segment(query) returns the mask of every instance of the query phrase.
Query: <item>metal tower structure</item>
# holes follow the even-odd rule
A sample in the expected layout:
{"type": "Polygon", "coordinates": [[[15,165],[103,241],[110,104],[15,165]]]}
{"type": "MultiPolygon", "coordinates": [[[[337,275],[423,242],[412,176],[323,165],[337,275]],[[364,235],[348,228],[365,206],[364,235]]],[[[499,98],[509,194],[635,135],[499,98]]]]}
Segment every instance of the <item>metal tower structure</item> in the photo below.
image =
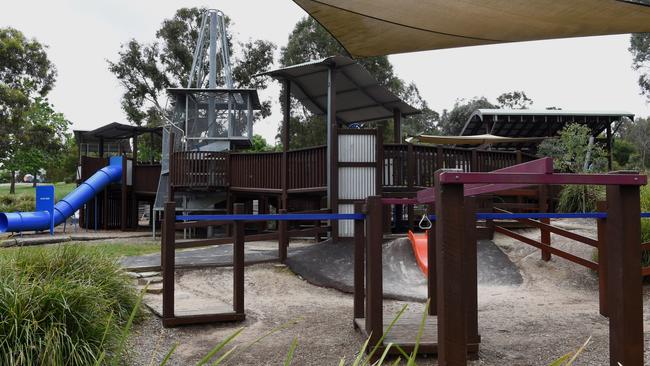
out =
{"type": "MultiPolygon", "coordinates": [[[[162,210],[166,195],[166,189],[169,176],[170,156],[170,136],[174,136],[174,151],[222,152],[251,145],[252,131],[253,111],[260,108],[257,91],[253,89],[235,89],[231,69],[229,43],[224,13],[215,9],[210,9],[203,14],[196,46],[194,50],[192,64],[186,87],[168,89],[172,106],[168,120],[163,129],[162,166],[155,206],[155,210],[162,210]]],[[[216,202],[223,199],[213,194],[208,197],[198,198],[199,194],[189,193],[182,196],[183,202],[178,205],[185,208],[209,209],[214,207],[216,202]],[[188,205],[188,200],[195,203],[188,205]]]]}

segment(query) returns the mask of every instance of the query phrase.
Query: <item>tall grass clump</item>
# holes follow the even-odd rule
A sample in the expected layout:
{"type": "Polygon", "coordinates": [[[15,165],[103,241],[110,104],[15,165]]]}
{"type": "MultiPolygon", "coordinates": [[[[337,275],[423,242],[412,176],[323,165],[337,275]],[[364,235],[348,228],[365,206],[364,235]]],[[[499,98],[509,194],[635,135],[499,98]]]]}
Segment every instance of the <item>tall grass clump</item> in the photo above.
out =
{"type": "Polygon", "coordinates": [[[0,212],[30,211],[33,211],[35,208],[35,198],[33,195],[23,194],[0,194],[0,212]]]}
{"type": "Polygon", "coordinates": [[[129,280],[120,270],[116,262],[100,252],[89,250],[79,245],[73,245],[54,248],[25,248],[0,257],[0,346],[0,365],[84,365],[95,364],[101,353],[111,356],[119,341],[120,329],[133,312],[140,313],[136,306],[138,297],[129,280]]]}
{"type": "MultiPolygon", "coordinates": [[[[640,188],[640,206],[642,212],[650,212],[650,187],[646,185],[640,188]]],[[[650,218],[641,218],[641,240],[643,243],[650,242],[650,218]]],[[[642,265],[645,267],[650,266],[650,251],[643,251],[642,254],[642,265]]]]}
{"type": "Polygon", "coordinates": [[[605,199],[605,190],[603,186],[585,185],[565,185],[560,192],[558,202],[558,210],[561,212],[591,212],[595,211],[597,202],[605,199]]]}

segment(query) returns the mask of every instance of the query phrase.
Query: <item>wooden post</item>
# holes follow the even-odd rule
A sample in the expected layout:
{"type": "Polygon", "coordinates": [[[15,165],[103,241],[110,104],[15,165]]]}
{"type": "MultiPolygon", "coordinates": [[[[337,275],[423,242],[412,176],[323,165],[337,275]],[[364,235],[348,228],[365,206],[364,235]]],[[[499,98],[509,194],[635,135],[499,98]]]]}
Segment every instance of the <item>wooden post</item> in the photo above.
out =
{"type": "MultiPolygon", "coordinates": [[[[599,288],[599,311],[602,316],[608,317],[607,290],[607,248],[606,244],[607,240],[606,229],[607,224],[605,218],[597,219],[597,234],[598,246],[597,250],[598,254],[598,266],[599,288]]],[[[597,212],[607,212],[607,204],[603,201],[599,201],[597,204],[597,212]]]]}
{"type": "Polygon", "coordinates": [[[132,165],[132,171],[131,178],[132,176],[131,193],[131,215],[132,219],[131,228],[137,229],[139,222],[138,223],[139,216],[138,203],[136,193],[137,168],[138,162],[138,135],[134,133],[133,138],[133,142],[132,165]]]}
{"type": "Polygon", "coordinates": [[[126,231],[127,225],[127,202],[128,204],[127,197],[127,174],[128,176],[127,170],[128,166],[127,162],[127,158],[124,153],[122,156],[122,172],[121,189],[120,220],[120,225],[121,231],[126,231]]]}
{"type": "Polygon", "coordinates": [[[467,263],[465,258],[467,249],[466,241],[467,219],[464,210],[464,189],[462,184],[440,184],[440,169],[435,173],[436,201],[436,241],[437,287],[438,337],[438,365],[467,365],[467,296],[465,276],[467,263]]]}
{"type": "Polygon", "coordinates": [[[369,196],[366,202],[366,262],[366,303],[365,320],[366,331],[370,338],[369,345],[369,350],[377,345],[383,333],[383,289],[382,266],[382,250],[383,232],[382,227],[383,207],[380,196],[369,196]]]}
{"type": "MultiPolygon", "coordinates": [[[[437,315],[437,280],[436,273],[437,275],[436,256],[436,226],[434,221],[432,228],[428,230],[427,237],[427,259],[428,263],[427,284],[427,294],[430,301],[429,310],[429,315],[437,315]]],[[[435,214],[435,204],[428,205],[427,214],[430,215],[435,214]]]]}
{"type": "Polygon", "coordinates": [[[479,171],[478,166],[478,161],[477,150],[473,149],[471,150],[471,154],[470,171],[473,172],[477,172],[479,171]]]}
{"type": "MultiPolygon", "coordinates": [[[[364,220],[354,220],[354,284],[354,318],[364,318],[364,300],[365,296],[364,289],[364,253],[365,235],[364,220]]],[[[361,201],[354,204],[354,212],[358,214],[364,213],[364,205],[361,201]]]]}
{"type": "Polygon", "coordinates": [[[478,331],[478,301],[477,262],[477,244],[476,221],[476,197],[465,197],[465,205],[464,209],[465,215],[465,239],[466,251],[464,256],[465,260],[465,284],[467,312],[467,342],[475,344],[480,343],[480,337],[478,331]]]}
{"type": "MultiPolygon", "coordinates": [[[[413,192],[414,183],[415,163],[415,159],[413,146],[412,142],[407,145],[407,186],[409,192],[413,192]]],[[[408,230],[413,230],[414,213],[414,209],[413,205],[407,205],[408,230]]]]}
{"type": "MultiPolygon", "coordinates": [[[[233,255],[233,312],[241,314],[245,313],[244,304],[244,276],[245,254],[245,230],[243,221],[234,221],[234,228],[233,255]]],[[[241,214],[245,213],[244,205],[241,203],[236,203],[234,206],[234,214],[241,214]]]]}
{"type": "Polygon", "coordinates": [[[162,234],[161,257],[161,264],[163,276],[163,325],[166,325],[164,320],[174,318],[174,311],[175,261],[175,203],[169,200],[165,203],[164,214],[164,218],[162,234]]]}
{"type": "MultiPolygon", "coordinates": [[[[548,186],[544,185],[540,185],[538,189],[539,189],[538,203],[539,207],[539,212],[548,212],[548,186]]],[[[551,232],[547,229],[541,226],[540,231],[540,242],[545,245],[551,246],[551,232]]],[[[541,249],[541,259],[547,262],[551,260],[551,253],[547,250],[541,249]]],[[[539,221],[546,224],[550,224],[550,219],[546,218],[539,221]]]]}
{"type": "MultiPolygon", "coordinates": [[[[280,220],[282,221],[278,221],[278,255],[280,263],[285,263],[287,256],[288,248],[289,244],[288,225],[288,221],[280,220]]],[[[281,214],[286,214],[288,210],[284,209],[280,209],[279,212],[281,214]]]]}
{"type": "Polygon", "coordinates": [[[444,169],[444,150],[443,148],[439,146],[436,150],[436,163],[435,170],[444,169]]]}
{"type": "Polygon", "coordinates": [[[607,189],[606,251],[607,255],[607,287],[610,340],[610,365],[644,365],[642,277],[641,278],[640,221],[640,198],[638,186],[631,186],[609,185],[607,189]]]}

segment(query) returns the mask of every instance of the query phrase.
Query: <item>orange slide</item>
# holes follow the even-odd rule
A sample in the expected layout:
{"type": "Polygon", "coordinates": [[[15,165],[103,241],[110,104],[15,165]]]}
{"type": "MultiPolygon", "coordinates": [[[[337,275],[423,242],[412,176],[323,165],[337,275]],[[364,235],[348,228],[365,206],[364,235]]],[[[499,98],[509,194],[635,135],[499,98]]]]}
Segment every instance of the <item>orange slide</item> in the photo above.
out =
{"type": "Polygon", "coordinates": [[[428,248],[427,244],[428,240],[428,230],[423,233],[414,233],[409,230],[408,235],[409,239],[411,242],[414,254],[418,265],[424,274],[428,276],[428,248]]]}

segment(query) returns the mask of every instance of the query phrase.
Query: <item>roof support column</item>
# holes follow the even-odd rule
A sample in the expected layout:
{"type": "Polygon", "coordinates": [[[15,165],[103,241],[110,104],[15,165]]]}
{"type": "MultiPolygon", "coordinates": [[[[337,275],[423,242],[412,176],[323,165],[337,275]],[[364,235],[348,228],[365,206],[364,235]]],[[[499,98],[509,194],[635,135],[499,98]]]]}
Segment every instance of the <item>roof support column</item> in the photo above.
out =
{"type": "Polygon", "coordinates": [[[287,78],[284,82],[284,114],[281,139],[283,148],[282,153],[282,168],[281,183],[282,187],[281,208],[287,210],[288,208],[288,153],[290,142],[290,129],[291,99],[291,82],[287,78]]]}
{"type": "Polygon", "coordinates": [[[401,122],[402,116],[400,110],[396,108],[396,109],[393,110],[394,115],[393,119],[394,125],[394,143],[401,143],[402,136],[401,133],[401,122]]]}
{"type": "MultiPolygon", "coordinates": [[[[327,165],[328,199],[329,207],[332,213],[338,213],[338,125],[336,117],[336,88],[335,81],[337,71],[334,66],[330,66],[328,73],[328,88],[327,111],[327,131],[328,139],[327,150],[328,156],[327,165]]],[[[333,239],[338,239],[338,221],[330,221],[331,229],[331,235],[333,239]]]]}
{"type": "Polygon", "coordinates": [[[606,144],[607,153],[608,165],[608,171],[612,171],[613,160],[612,155],[612,133],[611,124],[611,120],[610,118],[608,125],[607,123],[606,135],[607,139],[606,144]]]}

